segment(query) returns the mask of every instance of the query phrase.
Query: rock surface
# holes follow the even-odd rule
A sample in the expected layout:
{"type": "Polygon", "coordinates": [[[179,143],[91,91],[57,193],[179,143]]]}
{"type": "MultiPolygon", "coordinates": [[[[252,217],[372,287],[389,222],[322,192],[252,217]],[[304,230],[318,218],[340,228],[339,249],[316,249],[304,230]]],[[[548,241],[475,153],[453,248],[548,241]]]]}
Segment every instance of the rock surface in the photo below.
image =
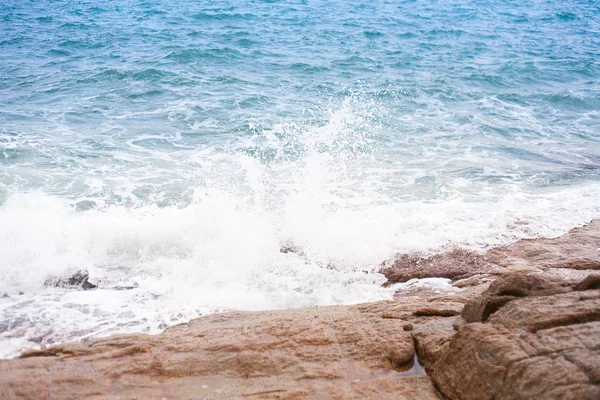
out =
{"type": "Polygon", "coordinates": [[[358,307],[333,307],[267,312],[220,314],[197,319],[187,324],[175,326],[158,335],[130,335],[91,340],[85,343],[57,346],[44,350],[26,353],[19,359],[0,363],[0,398],[18,399],[109,398],[317,398],[353,398],[436,399],[435,389],[418,365],[414,365],[414,341],[403,320],[383,317],[383,310],[398,304],[387,302],[374,312],[358,307]]]}
{"type": "Polygon", "coordinates": [[[523,239],[512,245],[490,250],[485,254],[480,254],[460,249],[453,249],[448,252],[425,257],[418,254],[408,254],[398,255],[394,260],[384,263],[381,272],[388,280],[386,285],[407,281],[414,278],[425,278],[438,277],[459,280],[482,274],[504,275],[519,271],[531,272],[556,268],[580,270],[600,270],[600,220],[593,220],[584,226],[575,228],[564,235],[554,239],[523,239]]]}
{"type": "Polygon", "coordinates": [[[448,252],[425,257],[415,254],[406,254],[400,255],[390,263],[384,263],[381,273],[388,279],[386,285],[401,282],[405,282],[411,279],[420,278],[418,279],[437,277],[458,280],[470,277],[474,275],[498,272],[502,269],[488,262],[486,256],[481,254],[459,249],[454,249],[448,252]]]}
{"type": "Polygon", "coordinates": [[[594,260],[600,246],[600,224],[595,221],[560,238],[525,241],[478,256],[457,250],[449,257],[431,257],[425,261],[406,256],[395,271],[399,281],[419,277],[445,277],[453,279],[460,292],[440,294],[433,290],[411,291],[395,296],[394,300],[357,305],[261,312],[235,312],[204,317],[169,328],[160,335],[119,335],[27,352],[16,360],[0,361],[0,399],[245,399],[249,398],[418,399],[451,399],[600,399],[600,277],[594,260]]]}
{"type": "Polygon", "coordinates": [[[511,276],[495,282],[480,296],[467,303],[463,310],[463,322],[429,372],[438,386],[449,399],[600,399],[600,290],[586,289],[586,285],[569,287],[555,281],[521,274],[511,276]]]}
{"type": "Polygon", "coordinates": [[[600,220],[593,220],[584,226],[572,229],[567,234],[557,238],[549,239],[526,239],[509,246],[493,250],[487,253],[486,257],[489,262],[515,269],[533,270],[533,269],[564,268],[584,270],[600,270],[600,220]]]}

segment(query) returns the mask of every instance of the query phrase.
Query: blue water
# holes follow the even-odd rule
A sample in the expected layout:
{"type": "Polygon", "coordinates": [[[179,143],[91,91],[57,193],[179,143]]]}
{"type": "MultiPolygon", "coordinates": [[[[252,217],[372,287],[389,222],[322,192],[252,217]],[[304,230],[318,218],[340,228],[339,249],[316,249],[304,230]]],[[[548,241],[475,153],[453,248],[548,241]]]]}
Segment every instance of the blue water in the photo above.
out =
{"type": "Polygon", "coordinates": [[[25,346],[123,331],[151,331],[202,314],[228,309],[265,309],[360,302],[391,297],[376,269],[380,262],[399,252],[436,252],[456,245],[478,251],[525,237],[557,235],[600,214],[600,3],[593,1],[229,1],[1,1],[0,6],[0,291],[0,328],[0,354],[11,355],[25,346]],[[44,287],[49,278],[67,276],[77,270],[86,270],[99,290],[86,292],[44,287]],[[280,253],[281,246],[301,247],[301,252],[280,253]]]}

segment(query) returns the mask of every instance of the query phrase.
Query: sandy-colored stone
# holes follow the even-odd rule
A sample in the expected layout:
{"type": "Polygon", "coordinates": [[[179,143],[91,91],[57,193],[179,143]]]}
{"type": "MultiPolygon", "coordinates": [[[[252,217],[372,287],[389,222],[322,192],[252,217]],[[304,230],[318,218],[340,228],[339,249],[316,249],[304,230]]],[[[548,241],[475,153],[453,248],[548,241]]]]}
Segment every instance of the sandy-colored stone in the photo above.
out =
{"type": "Polygon", "coordinates": [[[478,297],[468,301],[463,310],[464,323],[458,325],[458,332],[445,344],[429,372],[446,397],[450,399],[600,399],[600,290],[593,289],[595,280],[590,278],[574,285],[559,281],[554,277],[534,276],[521,273],[495,281],[478,297]]]}
{"type": "Polygon", "coordinates": [[[414,326],[412,333],[415,340],[415,345],[418,357],[421,363],[428,369],[432,367],[446,349],[450,340],[455,333],[455,327],[458,317],[450,318],[430,318],[414,326]]]}
{"type": "Polygon", "coordinates": [[[563,325],[583,324],[589,322],[600,321],[600,289],[590,291],[566,293],[549,296],[544,296],[522,299],[517,299],[507,304],[491,315],[488,321],[493,324],[500,324],[511,329],[524,329],[530,333],[563,325]]]}
{"type": "Polygon", "coordinates": [[[572,291],[572,285],[559,279],[549,278],[537,275],[528,275],[520,273],[514,273],[491,283],[487,290],[467,303],[462,311],[463,318],[468,322],[485,322],[489,316],[508,303],[519,298],[530,296],[540,296],[560,293],[564,293],[572,291]]]}
{"type": "MultiPolygon", "coordinates": [[[[45,350],[25,353],[20,359],[0,362],[0,398],[10,399],[127,398],[344,398],[436,398],[434,388],[423,373],[416,373],[413,365],[415,351],[411,332],[405,330],[406,320],[382,317],[383,312],[368,312],[356,307],[325,307],[319,308],[252,313],[248,312],[220,314],[196,319],[187,324],[175,326],[158,335],[128,335],[92,340],[82,343],[56,346],[45,350]]],[[[382,306],[391,306],[394,302],[384,302],[382,306]]]]}
{"type": "Polygon", "coordinates": [[[407,281],[416,278],[446,278],[461,282],[459,286],[469,285],[468,278],[475,276],[489,277],[490,274],[500,276],[516,272],[531,272],[556,268],[564,269],[581,270],[585,276],[600,268],[600,220],[594,220],[583,226],[575,228],[560,237],[550,239],[542,238],[521,240],[512,245],[493,249],[484,254],[480,254],[470,251],[455,248],[443,253],[433,255],[411,254],[399,254],[394,259],[383,263],[380,271],[388,279],[386,285],[407,281]]]}
{"type": "Polygon", "coordinates": [[[388,279],[386,285],[401,282],[405,282],[411,279],[417,278],[421,279],[435,277],[456,280],[464,279],[479,274],[486,274],[499,272],[503,269],[488,262],[485,255],[459,249],[454,249],[447,252],[428,256],[423,256],[419,254],[403,254],[399,255],[392,261],[384,263],[380,272],[388,279]]]}
{"type": "Polygon", "coordinates": [[[583,226],[572,229],[566,234],[557,238],[547,239],[527,239],[519,241],[513,245],[493,250],[487,253],[486,257],[489,262],[514,269],[535,269],[562,268],[596,270],[600,269],[600,220],[594,220],[583,226]]]}

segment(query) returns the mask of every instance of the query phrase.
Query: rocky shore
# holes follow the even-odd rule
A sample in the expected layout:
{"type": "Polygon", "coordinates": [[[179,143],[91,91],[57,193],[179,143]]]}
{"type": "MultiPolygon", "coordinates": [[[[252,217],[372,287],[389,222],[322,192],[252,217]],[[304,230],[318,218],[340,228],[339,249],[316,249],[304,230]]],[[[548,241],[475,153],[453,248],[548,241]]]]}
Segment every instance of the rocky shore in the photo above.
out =
{"type": "Polygon", "coordinates": [[[0,399],[307,399],[600,399],[600,219],[558,238],[527,240],[480,255],[458,250],[426,258],[404,254],[381,267],[391,284],[417,278],[440,277],[451,279],[460,292],[439,294],[432,290],[398,292],[394,300],[357,305],[259,312],[233,312],[203,317],[169,328],[159,335],[119,335],[26,352],[16,359],[0,362],[0,399]]]}

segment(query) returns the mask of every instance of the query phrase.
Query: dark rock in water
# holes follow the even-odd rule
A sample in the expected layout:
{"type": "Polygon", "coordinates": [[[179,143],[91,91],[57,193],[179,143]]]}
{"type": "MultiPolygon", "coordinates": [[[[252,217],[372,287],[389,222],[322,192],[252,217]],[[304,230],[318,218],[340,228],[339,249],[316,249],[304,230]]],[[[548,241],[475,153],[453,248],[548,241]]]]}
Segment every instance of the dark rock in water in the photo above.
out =
{"type": "Polygon", "coordinates": [[[89,274],[85,271],[79,271],[65,280],[62,281],[69,286],[79,286],[85,290],[94,289],[98,286],[89,282],[89,274]]]}
{"type": "Polygon", "coordinates": [[[89,273],[86,271],[78,271],[70,276],[66,278],[50,278],[45,282],[45,286],[61,287],[66,288],[80,288],[86,290],[96,289],[98,286],[94,284],[89,282],[89,273]]]}
{"type": "MultiPolygon", "coordinates": [[[[50,287],[59,287],[71,289],[76,289],[91,290],[99,287],[99,285],[89,282],[89,275],[87,271],[77,271],[77,272],[67,277],[57,278],[59,277],[54,277],[48,278],[45,282],[45,286],[50,287]]],[[[138,284],[135,282],[127,282],[123,285],[109,286],[106,283],[100,282],[105,289],[118,290],[129,290],[137,288],[138,284]]]]}
{"type": "Polygon", "coordinates": [[[306,258],[306,255],[302,249],[302,248],[293,244],[288,243],[288,244],[281,245],[280,250],[281,253],[286,254],[290,253],[298,255],[299,257],[306,258]]]}
{"type": "Polygon", "coordinates": [[[124,285],[119,285],[112,287],[110,287],[110,289],[115,290],[130,290],[134,289],[138,287],[138,284],[134,282],[133,284],[122,286],[124,285]]]}

